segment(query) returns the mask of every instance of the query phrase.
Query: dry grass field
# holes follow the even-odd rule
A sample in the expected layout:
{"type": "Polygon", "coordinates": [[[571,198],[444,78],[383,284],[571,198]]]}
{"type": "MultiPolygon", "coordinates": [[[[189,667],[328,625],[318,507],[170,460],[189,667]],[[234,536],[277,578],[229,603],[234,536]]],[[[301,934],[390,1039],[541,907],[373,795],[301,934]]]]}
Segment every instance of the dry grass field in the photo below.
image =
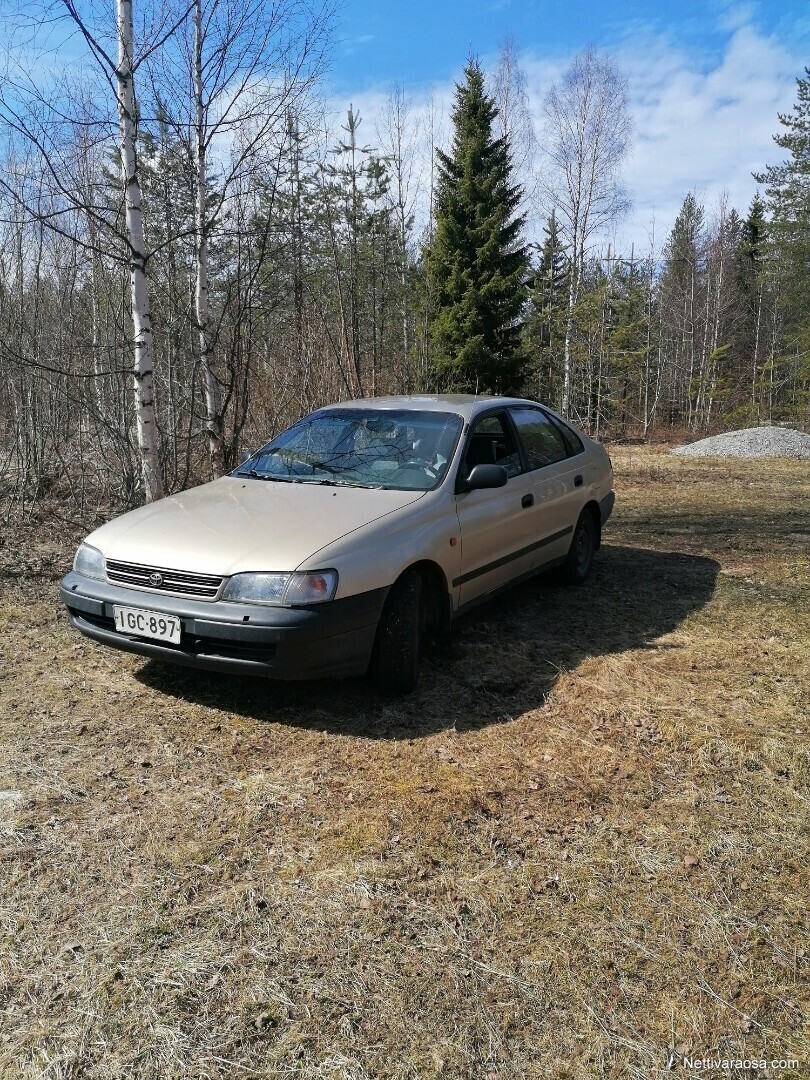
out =
{"type": "Polygon", "coordinates": [[[490,604],[458,625],[452,658],[429,658],[419,692],[398,701],[379,700],[365,683],[277,684],[175,670],[86,642],[68,626],[55,592],[80,530],[48,516],[0,534],[0,1078],[21,1078],[479,1078],[727,1076],[810,1076],[810,829],[810,465],[671,457],[662,449],[616,448],[617,508],[589,586],[573,591],[544,578],[490,604]],[[792,1070],[734,1065],[733,1060],[796,1060],[792,1070]],[[726,1071],[701,1063],[704,1058],[733,1059],[726,1071]]]}

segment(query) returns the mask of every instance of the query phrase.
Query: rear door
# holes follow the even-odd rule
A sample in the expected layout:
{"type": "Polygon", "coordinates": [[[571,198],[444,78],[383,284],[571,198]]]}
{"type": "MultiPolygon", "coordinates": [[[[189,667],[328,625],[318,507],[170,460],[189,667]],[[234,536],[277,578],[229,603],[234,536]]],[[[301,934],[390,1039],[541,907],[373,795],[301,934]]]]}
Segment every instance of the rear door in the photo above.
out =
{"type": "Polygon", "coordinates": [[[565,557],[570,547],[572,534],[582,508],[587,500],[587,490],[583,473],[584,453],[575,453],[577,448],[566,441],[560,428],[542,409],[529,406],[513,406],[508,411],[518,433],[526,469],[524,480],[533,497],[531,512],[531,525],[534,543],[532,568],[537,568],[548,562],[565,557]]]}

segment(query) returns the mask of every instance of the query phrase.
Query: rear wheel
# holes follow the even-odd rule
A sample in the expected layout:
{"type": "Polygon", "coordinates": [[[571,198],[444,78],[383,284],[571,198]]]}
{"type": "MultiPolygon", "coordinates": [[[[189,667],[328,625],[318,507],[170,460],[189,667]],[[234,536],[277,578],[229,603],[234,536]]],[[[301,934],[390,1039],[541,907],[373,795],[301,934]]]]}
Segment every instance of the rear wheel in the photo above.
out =
{"type": "Polygon", "coordinates": [[[563,577],[568,583],[576,585],[584,582],[590,571],[596,546],[596,530],[592,514],[586,509],[581,514],[575,528],[569,553],[562,569],[563,577]]]}
{"type": "Polygon", "coordinates": [[[416,570],[408,570],[391,587],[382,612],[377,630],[370,668],[371,679],[378,690],[387,693],[406,693],[415,688],[418,677],[420,650],[421,592],[422,584],[421,576],[416,570]]]}

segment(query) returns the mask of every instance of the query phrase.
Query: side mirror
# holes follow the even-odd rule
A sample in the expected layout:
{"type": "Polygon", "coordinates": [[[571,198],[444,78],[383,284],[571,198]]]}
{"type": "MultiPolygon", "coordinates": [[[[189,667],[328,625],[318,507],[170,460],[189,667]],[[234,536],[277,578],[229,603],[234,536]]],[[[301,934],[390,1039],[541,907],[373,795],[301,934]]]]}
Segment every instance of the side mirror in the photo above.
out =
{"type": "Polygon", "coordinates": [[[495,464],[479,464],[474,466],[465,480],[461,480],[458,486],[460,493],[473,490],[501,488],[508,483],[508,475],[502,466],[495,464]]]}

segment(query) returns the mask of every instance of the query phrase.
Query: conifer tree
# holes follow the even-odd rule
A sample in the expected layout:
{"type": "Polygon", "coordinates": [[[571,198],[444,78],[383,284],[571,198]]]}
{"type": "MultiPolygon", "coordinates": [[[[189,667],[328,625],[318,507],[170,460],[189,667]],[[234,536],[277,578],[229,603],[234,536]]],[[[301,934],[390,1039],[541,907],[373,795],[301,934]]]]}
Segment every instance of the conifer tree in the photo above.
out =
{"type": "Polygon", "coordinates": [[[609,336],[610,368],[613,375],[612,400],[611,404],[620,436],[626,436],[633,412],[632,389],[635,382],[643,396],[649,352],[648,329],[648,296],[646,286],[644,265],[632,258],[628,261],[616,259],[610,298],[611,316],[611,331],[609,336]]]}
{"type": "Polygon", "coordinates": [[[570,267],[555,214],[553,210],[545,226],[543,243],[539,247],[539,259],[529,282],[529,303],[523,327],[523,348],[526,355],[527,371],[531,372],[531,385],[540,400],[554,402],[560,398],[562,387],[561,380],[565,335],[570,267]]]}
{"type": "Polygon", "coordinates": [[[768,167],[754,178],[765,185],[765,200],[770,218],[768,229],[772,262],[779,267],[779,286],[781,306],[785,314],[788,338],[804,352],[810,344],[810,317],[806,300],[810,281],[810,143],[810,68],[805,68],[805,78],[797,78],[797,99],[790,114],[778,114],[783,131],[774,136],[774,143],[789,155],[782,164],[768,167]]]}
{"type": "Polygon", "coordinates": [[[433,306],[431,325],[432,367],[436,384],[442,389],[514,392],[520,383],[520,319],[526,297],[528,254],[520,235],[525,219],[515,212],[521,197],[520,187],[512,182],[512,162],[508,136],[497,138],[492,131],[498,110],[485,89],[483,73],[478,61],[470,60],[465,69],[465,82],[457,86],[453,119],[454,134],[451,154],[437,152],[439,174],[436,199],[436,228],[428,262],[433,306]]]}
{"type": "Polygon", "coordinates": [[[662,306],[662,346],[668,359],[669,423],[685,422],[692,426],[694,381],[700,362],[701,327],[705,324],[703,304],[705,288],[706,236],[704,208],[690,192],[684,200],[664,250],[664,266],[659,285],[659,294],[662,306]]]}
{"type": "Polygon", "coordinates": [[[764,291],[765,276],[762,268],[765,240],[765,206],[758,192],[752,201],[746,218],[742,220],[737,234],[732,267],[736,317],[732,333],[733,351],[738,367],[739,390],[737,396],[739,404],[747,398],[750,403],[752,418],[756,416],[759,394],[759,366],[765,337],[763,323],[763,301],[767,299],[764,291]]]}

